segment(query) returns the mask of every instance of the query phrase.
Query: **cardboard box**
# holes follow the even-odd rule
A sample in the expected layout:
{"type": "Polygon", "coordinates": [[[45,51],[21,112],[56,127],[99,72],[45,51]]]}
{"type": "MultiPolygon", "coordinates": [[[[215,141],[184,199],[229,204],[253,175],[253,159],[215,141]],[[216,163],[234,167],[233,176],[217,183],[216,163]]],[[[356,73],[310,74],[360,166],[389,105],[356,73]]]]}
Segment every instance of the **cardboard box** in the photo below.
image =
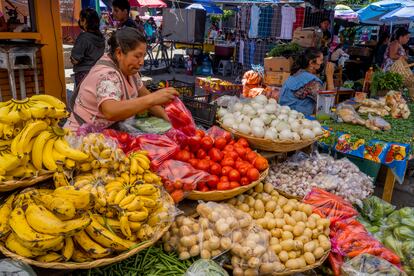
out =
{"type": "Polygon", "coordinates": [[[267,85],[282,86],[286,80],[287,80],[290,75],[290,73],[284,72],[277,72],[267,71],[266,73],[265,71],[264,83],[267,85]]]}
{"type": "Polygon", "coordinates": [[[284,57],[269,57],[264,59],[264,65],[265,71],[278,72],[286,72],[290,73],[291,67],[293,63],[293,59],[291,58],[288,59],[284,57]]]}
{"type": "Polygon", "coordinates": [[[297,28],[294,32],[292,42],[296,43],[302,47],[306,48],[311,47],[318,47],[319,43],[320,43],[320,39],[317,34],[315,29],[313,28],[301,29],[303,28],[297,28]]]}

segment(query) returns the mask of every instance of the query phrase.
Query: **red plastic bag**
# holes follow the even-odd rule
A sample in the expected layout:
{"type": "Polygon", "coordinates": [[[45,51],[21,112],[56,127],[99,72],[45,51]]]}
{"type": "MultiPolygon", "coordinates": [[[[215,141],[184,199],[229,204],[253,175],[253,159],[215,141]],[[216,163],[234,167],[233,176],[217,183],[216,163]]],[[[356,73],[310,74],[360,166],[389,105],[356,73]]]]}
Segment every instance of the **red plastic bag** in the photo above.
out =
{"type": "Polygon", "coordinates": [[[205,182],[210,178],[210,174],[206,172],[193,168],[190,164],[183,162],[175,160],[167,160],[159,167],[157,172],[159,176],[163,179],[163,183],[165,188],[170,194],[176,203],[182,200],[188,192],[194,190],[196,187],[198,182],[205,182]]]}
{"type": "Polygon", "coordinates": [[[353,218],[337,221],[332,225],[330,234],[332,247],[329,259],[333,268],[335,275],[340,275],[340,270],[345,258],[353,258],[362,254],[367,253],[382,258],[399,267],[401,267],[401,262],[399,257],[393,252],[382,245],[376,238],[369,234],[363,225],[353,218]]]}
{"type": "Polygon", "coordinates": [[[165,107],[166,112],[174,129],[176,129],[182,132],[188,136],[194,136],[196,132],[196,126],[191,114],[189,110],[185,106],[181,100],[177,96],[174,100],[165,107]]]}
{"type": "Polygon", "coordinates": [[[230,138],[227,137],[230,136],[231,138],[231,134],[227,131],[221,128],[216,126],[213,126],[207,130],[206,133],[208,135],[214,139],[214,140],[220,137],[226,138],[226,140],[230,138]]]}
{"type": "Polygon", "coordinates": [[[187,142],[188,136],[179,130],[172,128],[170,130],[165,133],[165,135],[175,142],[176,144],[180,145],[181,148],[184,148],[187,144],[187,142]]]}
{"type": "Polygon", "coordinates": [[[304,203],[309,204],[314,208],[313,212],[325,218],[329,218],[331,222],[331,225],[337,221],[339,221],[357,216],[358,212],[354,209],[352,205],[339,196],[332,194],[322,189],[318,188],[313,188],[305,197],[303,201],[304,203]]]}
{"type": "Polygon", "coordinates": [[[151,167],[156,170],[163,162],[172,158],[181,148],[171,139],[164,135],[150,134],[139,136],[136,138],[139,148],[148,152],[149,157],[151,160],[151,167]]]}
{"type": "Polygon", "coordinates": [[[113,138],[117,140],[118,142],[119,147],[126,153],[136,148],[137,148],[136,142],[134,137],[128,133],[114,130],[112,129],[106,129],[102,131],[102,132],[105,136],[113,138]]]}

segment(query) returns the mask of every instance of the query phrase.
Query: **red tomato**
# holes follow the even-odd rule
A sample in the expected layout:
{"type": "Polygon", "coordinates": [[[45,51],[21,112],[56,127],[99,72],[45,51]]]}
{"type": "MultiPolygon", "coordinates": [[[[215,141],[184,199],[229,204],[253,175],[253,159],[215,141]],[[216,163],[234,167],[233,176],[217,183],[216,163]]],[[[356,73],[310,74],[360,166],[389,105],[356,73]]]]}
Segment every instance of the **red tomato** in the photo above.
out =
{"type": "Polygon", "coordinates": [[[200,148],[197,152],[196,157],[199,159],[204,159],[207,155],[205,150],[201,149],[200,148]]]}
{"type": "Polygon", "coordinates": [[[194,153],[190,152],[190,159],[194,159],[195,157],[194,153]]]}
{"type": "Polygon", "coordinates": [[[260,171],[266,170],[267,169],[269,165],[268,164],[268,160],[265,158],[259,155],[258,156],[255,160],[254,163],[254,167],[260,171]]]}
{"type": "Polygon", "coordinates": [[[234,148],[236,152],[240,158],[244,158],[246,154],[246,152],[245,148],[244,148],[241,146],[238,146],[234,147],[234,148]]]}
{"type": "Polygon", "coordinates": [[[208,136],[206,136],[201,139],[201,146],[204,150],[208,151],[209,150],[213,147],[214,142],[212,138],[208,136]]]}
{"type": "Polygon", "coordinates": [[[196,136],[199,136],[197,137],[203,138],[205,136],[205,132],[203,130],[197,129],[196,132],[196,136]]]}
{"type": "Polygon", "coordinates": [[[224,149],[225,145],[226,147],[227,142],[225,138],[221,137],[220,137],[216,139],[214,143],[214,146],[219,149],[221,150],[224,149]]]}
{"type": "Polygon", "coordinates": [[[192,183],[187,182],[183,184],[183,190],[186,191],[191,191],[195,189],[195,185],[192,183]]]}
{"type": "Polygon", "coordinates": [[[140,143],[138,138],[134,138],[136,139],[132,139],[129,144],[128,146],[130,150],[132,150],[136,149],[140,147],[140,143]]]}
{"type": "Polygon", "coordinates": [[[229,182],[229,180],[227,176],[224,176],[220,177],[220,182],[229,182]]]}
{"type": "Polygon", "coordinates": [[[241,176],[245,176],[247,172],[248,168],[249,167],[247,167],[244,165],[239,168],[237,168],[239,171],[241,176]]]}
{"type": "Polygon", "coordinates": [[[234,150],[230,152],[226,152],[227,157],[229,157],[235,161],[239,158],[239,157],[236,151],[234,150]]]}
{"type": "Polygon", "coordinates": [[[176,160],[182,161],[184,162],[188,162],[190,160],[190,156],[191,157],[189,152],[185,150],[182,150],[178,152],[176,156],[176,160]]]}
{"type": "Polygon", "coordinates": [[[197,189],[199,190],[205,187],[206,187],[206,183],[204,182],[198,182],[197,185],[197,189]]]}
{"type": "Polygon", "coordinates": [[[249,145],[246,139],[245,138],[241,138],[237,141],[237,145],[238,144],[244,147],[249,147],[249,145]]]}
{"type": "Polygon", "coordinates": [[[193,159],[189,159],[188,163],[189,163],[195,168],[196,168],[198,161],[197,159],[191,158],[193,159]]]}
{"type": "Polygon", "coordinates": [[[191,149],[191,151],[196,152],[200,147],[201,139],[202,138],[198,136],[194,136],[189,138],[188,137],[187,142],[191,149]]]}
{"type": "Polygon", "coordinates": [[[174,183],[174,188],[177,189],[182,189],[183,185],[183,184],[180,180],[176,180],[174,183]]]}
{"type": "Polygon", "coordinates": [[[208,187],[206,186],[205,186],[202,188],[198,190],[202,192],[206,192],[210,191],[208,187]]]}
{"type": "Polygon", "coordinates": [[[221,169],[222,169],[220,164],[213,162],[215,163],[211,164],[210,169],[210,173],[214,175],[219,175],[217,176],[221,175],[221,169]]]}
{"type": "Polygon", "coordinates": [[[203,170],[204,171],[208,171],[208,170],[210,166],[210,164],[209,160],[203,159],[204,160],[200,160],[197,165],[197,169],[203,170]]]}
{"type": "Polygon", "coordinates": [[[224,155],[223,154],[220,150],[216,148],[212,148],[211,150],[210,148],[209,155],[210,159],[217,162],[217,161],[221,161],[222,160],[224,155]]]}
{"type": "Polygon", "coordinates": [[[239,183],[235,181],[231,181],[230,184],[230,189],[232,189],[240,187],[240,184],[239,183]]]}
{"type": "Polygon", "coordinates": [[[225,158],[221,161],[221,165],[224,166],[229,166],[233,167],[234,165],[234,160],[231,158],[225,158]]]}
{"type": "Polygon", "coordinates": [[[246,155],[245,160],[249,161],[251,163],[255,162],[254,161],[257,157],[258,156],[256,152],[252,151],[250,152],[246,155]]]}
{"type": "Polygon", "coordinates": [[[232,140],[227,144],[232,145],[236,144],[235,143],[235,142],[236,141],[232,140]]]}
{"type": "Polygon", "coordinates": [[[228,175],[230,172],[231,170],[232,172],[233,168],[229,166],[223,166],[222,169],[221,174],[224,176],[228,176],[228,175]]]}
{"type": "Polygon", "coordinates": [[[234,150],[234,146],[230,145],[226,145],[224,148],[224,151],[229,152],[233,152],[234,150]]]}
{"type": "Polygon", "coordinates": [[[184,198],[184,194],[183,190],[176,190],[174,191],[170,194],[173,199],[175,203],[177,203],[183,200],[184,198]]]}
{"type": "Polygon", "coordinates": [[[247,176],[250,181],[255,181],[259,179],[260,175],[259,171],[255,168],[249,168],[247,172],[247,176]]]}
{"type": "Polygon", "coordinates": [[[251,184],[250,183],[249,179],[246,177],[242,177],[240,181],[241,185],[244,186],[251,184]]]}
{"type": "Polygon", "coordinates": [[[164,182],[164,187],[168,193],[171,193],[175,188],[174,189],[174,184],[170,181],[168,180],[164,182]]]}
{"type": "Polygon", "coordinates": [[[218,184],[220,180],[218,176],[216,175],[211,175],[209,178],[209,180],[207,182],[208,187],[212,189],[216,189],[217,185],[218,184]]]}
{"type": "Polygon", "coordinates": [[[244,167],[244,161],[237,160],[235,163],[235,168],[239,170],[243,165],[244,167]]]}
{"type": "Polygon", "coordinates": [[[130,138],[131,138],[129,134],[124,132],[119,132],[119,134],[117,138],[120,143],[125,144],[129,142],[130,138]]]}
{"type": "Polygon", "coordinates": [[[239,181],[240,179],[240,175],[239,171],[238,171],[234,169],[232,169],[228,174],[229,180],[232,181],[239,181]]]}
{"type": "Polygon", "coordinates": [[[226,190],[230,189],[230,183],[228,182],[224,182],[220,181],[217,185],[217,190],[226,190]]]}
{"type": "Polygon", "coordinates": [[[224,137],[227,143],[231,142],[232,138],[231,134],[229,132],[225,131],[223,135],[223,139],[224,137]]]}

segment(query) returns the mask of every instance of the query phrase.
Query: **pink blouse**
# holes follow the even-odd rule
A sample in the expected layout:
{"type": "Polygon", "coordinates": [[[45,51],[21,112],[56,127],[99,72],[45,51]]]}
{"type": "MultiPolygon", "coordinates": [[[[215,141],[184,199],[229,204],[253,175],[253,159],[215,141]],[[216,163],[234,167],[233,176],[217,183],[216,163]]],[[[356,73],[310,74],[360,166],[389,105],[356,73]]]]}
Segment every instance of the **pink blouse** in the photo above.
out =
{"type": "MultiPolygon", "coordinates": [[[[103,102],[107,100],[115,100],[117,101],[126,100],[126,93],[128,93],[129,98],[138,98],[138,90],[142,88],[143,84],[139,75],[137,74],[136,79],[139,80],[135,83],[133,76],[126,77],[118,71],[108,66],[96,64],[91,70],[81,83],[80,89],[74,107],[74,112],[84,120],[85,120],[86,124],[91,124],[99,128],[107,128],[116,122],[107,120],[100,110],[100,107],[103,102]],[[124,87],[122,81],[126,82],[124,87]]],[[[79,128],[79,124],[72,113],[68,119],[64,127],[69,129],[75,131],[79,128]]],[[[112,62],[108,55],[104,54],[100,60],[112,62]]]]}

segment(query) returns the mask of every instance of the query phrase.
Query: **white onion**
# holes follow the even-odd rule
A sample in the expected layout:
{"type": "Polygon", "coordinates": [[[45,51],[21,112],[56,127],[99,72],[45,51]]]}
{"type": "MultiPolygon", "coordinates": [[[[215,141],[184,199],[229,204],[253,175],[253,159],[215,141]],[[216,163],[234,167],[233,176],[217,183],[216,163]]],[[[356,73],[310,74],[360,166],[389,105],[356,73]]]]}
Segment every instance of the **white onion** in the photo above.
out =
{"type": "Polygon", "coordinates": [[[312,122],[311,120],[313,127],[313,128],[320,127],[321,127],[320,123],[318,122],[320,121],[314,120],[312,122]]]}
{"type": "Polygon", "coordinates": [[[241,117],[241,122],[245,123],[249,125],[250,125],[251,118],[249,116],[243,115],[241,117]]]}
{"type": "Polygon", "coordinates": [[[306,128],[304,129],[303,129],[301,133],[302,133],[301,137],[304,139],[313,139],[315,136],[313,132],[312,131],[312,130],[306,128]]]}
{"type": "Polygon", "coordinates": [[[274,119],[273,121],[272,119],[271,125],[272,127],[276,127],[280,122],[280,120],[278,119],[274,119]]]}
{"type": "Polygon", "coordinates": [[[277,110],[277,108],[275,104],[268,104],[263,108],[265,109],[267,113],[272,114],[270,113],[275,113],[277,110]]]}
{"type": "Polygon", "coordinates": [[[297,120],[297,119],[293,117],[288,117],[288,120],[287,120],[289,124],[291,124],[298,121],[297,120]]]}
{"type": "Polygon", "coordinates": [[[258,109],[257,112],[258,115],[266,114],[266,110],[262,108],[263,109],[258,109]]]}
{"type": "Polygon", "coordinates": [[[307,119],[303,119],[302,122],[303,129],[304,128],[310,129],[313,128],[313,125],[311,121],[307,119]]]}
{"type": "Polygon", "coordinates": [[[271,99],[268,99],[268,104],[272,104],[277,105],[277,101],[273,98],[269,98],[271,99]]]}
{"type": "Polygon", "coordinates": [[[232,109],[234,113],[235,112],[240,111],[242,110],[244,105],[243,104],[243,103],[238,102],[234,104],[232,109]]]}
{"type": "Polygon", "coordinates": [[[278,117],[279,120],[282,121],[287,121],[288,119],[289,118],[287,114],[280,114],[278,117]]]}
{"type": "Polygon", "coordinates": [[[280,140],[289,140],[293,139],[293,135],[291,131],[289,129],[285,129],[279,133],[279,136],[280,140]]]}
{"type": "Polygon", "coordinates": [[[223,120],[223,124],[225,127],[234,128],[236,124],[235,120],[232,118],[227,118],[223,120]]]}
{"type": "Polygon", "coordinates": [[[226,118],[231,118],[231,119],[235,120],[235,118],[233,114],[232,113],[228,113],[223,116],[223,120],[228,119],[226,118]]]}
{"type": "Polygon", "coordinates": [[[280,122],[279,124],[275,126],[275,127],[278,132],[282,132],[282,131],[287,129],[288,130],[290,131],[290,126],[285,122],[280,122]]]}
{"type": "Polygon", "coordinates": [[[218,111],[218,116],[220,117],[224,117],[227,113],[228,115],[228,111],[224,108],[220,108],[218,111]]]}
{"type": "Polygon", "coordinates": [[[252,127],[257,127],[255,126],[263,128],[264,127],[264,123],[262,119],[260,118],[255,118],[251,120],[250,125],[252,127]]]}
{"type": "Polygon", "coordinates": [[[315,136],[323,134],[323,131],[321,127],[314,127],[312,130],[312,131],[315,135],[315,136]]]}
{"type": "Polygon", "coordinates": [[[274,128],[270,128],[266,130],[264,137],[266,139],[272,140],[276,140],[278,136],[278,134],[274,128]]]}
{"type": "Polygon", "coordinates": [[[239,131],[245,134],[250,134],[251,130],[250,126],[244,123],[240,123],[237,128],[238,130],[239,131]]]}
{"type": "Polygon", "coordinates": [[[264,137],[265,131],[263,127],[258,126],[254,126],[253,128],[252,126],[252,134],[257,137],[261,138],[264,137]]]}
{"type": "Polygon", "coordinates": [[[294,132],[292,133],[293,139],[293,140],[298,141],[302,140],[301,139],[300,135],[296,132],[294,132]]]}
{"type": "Polygon", "coordinates": [[[254,103],[251,103],[252,108],[258,111],[259,110],[263,109],[263,105],[262,104],[257,102],[252,102],[254,103]]]}
{"type": "Polygon", "coordinates": [[[260,117],[264,123],[266,125],[270,124],[272,120],[268,114],[261,114],[260,117]]]}
{"type": "Polygon", "coordinates": [[[290,118],[291,117],[295,117],[296,118],[299,114],[299,112],[295,110],[291,110],[289,113],[290,118]]]}
{"type": "Polygon", "coordinates": [[[267,104],[268,101],[266,96],[264,95],[260,95],[256,96],[253,100],[254,102],[261,103],[263,105],[267,104]]]}
{"type": "Polygon", "coordinates": [[[247,115],[253,110],[252,106],[248,105],[250,104],[245,104],[242,109],[241,112],[246,115],[247,115]]]}
{"type": "Polygon", "coordinates": [[[300,121],[295,121],[291,123],[290,126],[291,130],[295,132],[299,132],[302,128],[300,123],[298,122],[300,121]]]}

